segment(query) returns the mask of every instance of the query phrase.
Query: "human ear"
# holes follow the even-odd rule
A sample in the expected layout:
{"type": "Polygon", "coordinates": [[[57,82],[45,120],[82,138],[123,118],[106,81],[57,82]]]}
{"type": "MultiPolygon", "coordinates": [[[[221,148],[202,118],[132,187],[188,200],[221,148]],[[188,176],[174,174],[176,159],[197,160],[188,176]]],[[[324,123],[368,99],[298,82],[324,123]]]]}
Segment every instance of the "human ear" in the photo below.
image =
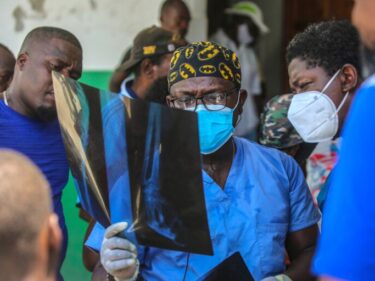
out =
{"type": "Polygon", "coordinates": [[[24,66],[28,59],[28,54],[26,53],[22,53],[17,57],[16,64],[19,68],[21,70],[22,70],[24,66]]]}
{"type": "Polygon", "coordinates": [[[60,253],[62,240],[62,233],[58,223],[58,218],[56,214],[51,214],[48,219],[48,257],[47,274],[50,276],[55,276],[57,273],[58,266],[60,257],[60,253]]]}
{"type": "Polygon", "coordinates": [[[345,64],[342,69],[341,82],[342,92],[345,93],[352,90],[356,89],[357,86],[359,82],[358,79],[359,81],[358,73],[356,69],[353,65],[349,64],[345,64]]]}
{"type": "Polygon", "coordinates": [[[154,78],[155,72],[155,65],[150,61],[152,60],[145,58],[141,63],[141,68],[142,74],[146,76],[147,78],[152,79],[154,78]]]}
{"type": "Polygon", "coordinates": [[[169,95],[167,96],[166,97],[166,103],[168,107],[172,107],[172,102],[171,101],[172,97],[169,95]]]}

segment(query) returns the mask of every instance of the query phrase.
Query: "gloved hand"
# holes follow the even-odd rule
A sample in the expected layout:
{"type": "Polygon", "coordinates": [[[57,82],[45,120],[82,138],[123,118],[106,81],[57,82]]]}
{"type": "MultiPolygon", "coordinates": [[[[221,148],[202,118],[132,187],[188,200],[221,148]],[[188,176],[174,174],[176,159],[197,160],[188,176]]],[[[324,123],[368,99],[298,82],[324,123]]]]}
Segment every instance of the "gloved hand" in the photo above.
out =
{"type": "Polygon", "coordinates": [[[292,279],[286,275],[284,274],[278,274],[280,275],[265,278],[260,281],[292,281],[292,279]]]}
{"type": "Polygon", "coordinates": [[[122,232],[127,228],[128,224],[127,222],[122,222],[111,225],[107,228],[105,232],[100,253],[101,262],[105,270],[110,274],[118,281],[135,280],[138,274],[139,268],[139,263],[137,257],[137,250],[134,244],[124,238],[116,237],[116,235],[122,232]]]}

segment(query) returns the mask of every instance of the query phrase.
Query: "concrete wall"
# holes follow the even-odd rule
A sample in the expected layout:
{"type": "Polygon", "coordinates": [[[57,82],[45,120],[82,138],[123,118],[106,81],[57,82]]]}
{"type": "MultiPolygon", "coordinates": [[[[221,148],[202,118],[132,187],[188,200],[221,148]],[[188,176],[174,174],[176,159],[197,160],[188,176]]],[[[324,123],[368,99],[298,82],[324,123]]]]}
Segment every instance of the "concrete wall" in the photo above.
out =
{"type": "MultiPolygon", "coordinates": [[[[43,0],[1,0],[0,7],[0,24],[1,28],[0,42],[8,46],[16,55],[25,36],[32,28],[43,25],[50,25],[64,28],[74,33],[81,41],[84,51],[84,70],[112,70],[118,63],[126,47],[130,45],[134,37],[141,29],[158,23],[160,5],[163,0],[43,0]]],[[[207,27],[206,12],[206,0],[185,0],[192,13],[191,29],[188,35],[188,40],[198,40],[205,39],[207,27]]]]}

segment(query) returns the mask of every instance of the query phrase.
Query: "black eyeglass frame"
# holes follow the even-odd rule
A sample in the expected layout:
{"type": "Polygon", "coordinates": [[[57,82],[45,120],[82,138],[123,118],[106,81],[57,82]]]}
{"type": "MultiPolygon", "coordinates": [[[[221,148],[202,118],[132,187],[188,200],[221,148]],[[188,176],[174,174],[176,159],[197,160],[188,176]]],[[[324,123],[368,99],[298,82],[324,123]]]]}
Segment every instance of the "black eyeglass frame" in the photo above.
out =
{"type": "MultiPolygon", "coordinates": [[[[223,92],[218,92],[220,91],[210,93],[202,96],[202,97],[197,98],[193,96],[185,96],[180,98],[174,97],[170,97],[169,101],[171,104],[173,108],[181,109],[183,110],[187,110],[187,107],[177,107],[175,103],[177,100],[189,97],[195,101],[194,110],[188,110],[195,112],[197,108],[198,104],[198,100],[201,100],[205,108],[209,111],[218,111],[222,110],[226,107],[228,99],[228,97],[235,93],[239,93],[239,89],[237,88],[231,88],[233,89],[223,92]],[[218,105],[222,105],[222,108],[218,109],[209,109],[206,104],[205,99],[211,95],[213,94],[223,94],[226,96],[224,97],[225,103],[223,104],[216,104],[218,105]]],[[[193,107],[188,107],[191,108],[193,107]]]]}

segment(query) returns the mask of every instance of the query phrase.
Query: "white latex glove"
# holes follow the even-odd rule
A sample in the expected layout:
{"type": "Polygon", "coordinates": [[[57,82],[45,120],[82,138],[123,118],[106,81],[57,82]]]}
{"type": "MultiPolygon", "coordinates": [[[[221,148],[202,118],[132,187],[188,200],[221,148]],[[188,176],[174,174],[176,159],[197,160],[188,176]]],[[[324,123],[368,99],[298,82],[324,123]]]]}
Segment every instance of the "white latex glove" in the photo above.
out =
{"type": "Polygon", "coordinates": [[[104,239],[102,243],[100,254],[101,263],[106,271],[113,276],[116,280],[120,281],[135,280],[138,274],[139,267],[139,263],[137,257],[137,250],[134,244],[132,244],[129,240],[115,236],[122,232],[127,228],[128,224],[127,222],[121,222],[112,225],[107,228],[104,235],[104,239]]]}
{"type": "Polygon", "coordinates": [[[260,281],[292,281],[292,279],[286,275],[284,274],[280,274],[280,275],[269,277],[263,279],[260,281]]]}

